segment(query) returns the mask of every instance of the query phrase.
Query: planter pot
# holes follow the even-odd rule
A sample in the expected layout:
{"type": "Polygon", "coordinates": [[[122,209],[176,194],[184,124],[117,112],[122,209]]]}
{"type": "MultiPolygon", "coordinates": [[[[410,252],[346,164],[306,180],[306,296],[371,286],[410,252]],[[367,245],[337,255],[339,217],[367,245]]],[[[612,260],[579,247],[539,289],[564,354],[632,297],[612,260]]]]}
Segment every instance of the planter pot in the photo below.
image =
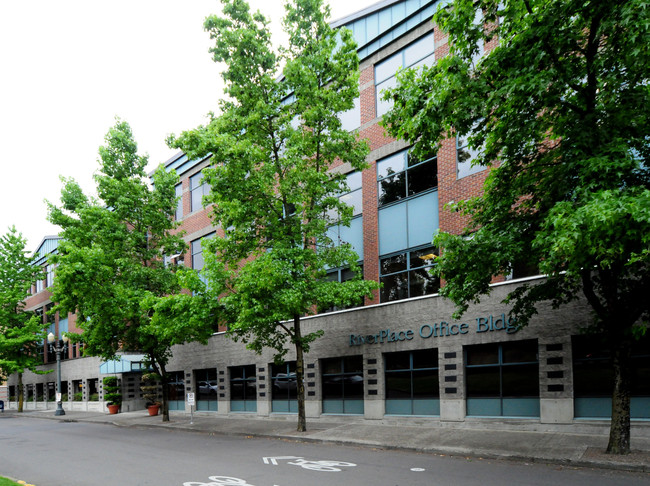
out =
{"type": "Polygon", "coordinates": [[[149,416],[154,416],[158,415],[159,411],[160,405],[151,405],[147,407],[149,414],[149,416]]]}
{"type": "Polygon", "coordinates": [[[109,412],[109,414],[117,414],[119,411],[120,405],[107,405],[109,412]]]}

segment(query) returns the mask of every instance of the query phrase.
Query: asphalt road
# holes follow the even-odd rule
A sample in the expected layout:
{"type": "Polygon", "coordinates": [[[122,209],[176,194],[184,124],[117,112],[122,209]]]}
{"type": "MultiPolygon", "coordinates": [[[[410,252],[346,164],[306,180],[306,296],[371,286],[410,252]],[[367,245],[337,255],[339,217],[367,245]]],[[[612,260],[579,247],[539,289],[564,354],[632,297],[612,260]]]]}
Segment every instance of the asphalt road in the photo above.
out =
{"type": "Polygon", "coordinates": [[[581,469],[516,462],[470,459],[335,445],[309,444],[292,441],[235,437],[156,429],[120,428],[103,424],[71,423],[29,418],[0,418],[0,476],[9,476],[39,486],[109,485],[114,486],[143,485],[170,486],[315,486],[323,485],[422,486],[560,485],[569,486],[650,485],[650,475],[606,470],[581,469]]]}

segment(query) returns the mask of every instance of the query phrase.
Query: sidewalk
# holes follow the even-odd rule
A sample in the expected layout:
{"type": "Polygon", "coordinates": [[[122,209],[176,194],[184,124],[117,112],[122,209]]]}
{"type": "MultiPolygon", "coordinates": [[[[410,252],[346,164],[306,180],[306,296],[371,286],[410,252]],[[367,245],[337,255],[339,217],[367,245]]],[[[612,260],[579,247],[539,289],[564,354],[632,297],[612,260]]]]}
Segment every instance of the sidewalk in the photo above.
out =
{"type": "Polygon", "coordinates": [[[163,423],[161,416],[149,417],[146,410],[110,415],[105,413],[69,411],[63,416],[54,416],[54,410],[42,411],[28,411],[18,415],[15,411],[4,411],[10,415],[73,422],[99,423],[127,427],[163,428],[214,434],[287,439],[311,442],[330,442],[342,444],[415,451],[436,454],[482,458],[515,460],[633,471],[650,473],[650,423],[632,428],[632,454],[625,456],[613,456],[604,453],[608,439],[608,427],[602,424],[573,425],[570,433],[562,432],[562,426],[528,423],[524,431],[520,425],[505,422],[448,424],[424,420],[392,418],[374,421],[356,417],[328,416],[318,419],[307,419],[307,433],[296,432],[296,419],[294,415],[268,417],[221,415],[214,413],[195,413],[192,420],[188,412],[170,412],[170,422],[163,423]]]}

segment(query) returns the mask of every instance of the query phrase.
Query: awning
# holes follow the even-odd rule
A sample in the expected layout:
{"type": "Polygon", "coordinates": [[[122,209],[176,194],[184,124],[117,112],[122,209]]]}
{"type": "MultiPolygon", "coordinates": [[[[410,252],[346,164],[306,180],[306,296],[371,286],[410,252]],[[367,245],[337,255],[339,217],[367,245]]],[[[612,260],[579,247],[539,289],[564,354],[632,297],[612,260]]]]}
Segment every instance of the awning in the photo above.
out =
{"type": "Polygon", "coordinates": [[[107,361],[100,364],[99,370],[100,374],[125,373],[145,370],[146,368],[143,363],[147,355],[140,354],[136,355],[120,355],[118,360],[111,361],[107,361]]]}

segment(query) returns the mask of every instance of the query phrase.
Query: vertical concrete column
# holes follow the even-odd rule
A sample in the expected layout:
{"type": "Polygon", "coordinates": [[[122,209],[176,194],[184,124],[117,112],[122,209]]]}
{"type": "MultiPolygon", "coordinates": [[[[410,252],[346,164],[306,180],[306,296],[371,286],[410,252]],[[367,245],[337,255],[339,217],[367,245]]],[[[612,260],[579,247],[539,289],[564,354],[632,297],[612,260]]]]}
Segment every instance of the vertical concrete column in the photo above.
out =
{"type": "Polygon", "coordinates": [[[573,385],[571,335],[549,336],[539,339],[539,370],[540,392],[540,423],[572,423],[574,416],[573,385]]]}
{"type": "Polygon", "coordinates": [[[364,417],[367,419],[380,419],[384,417],[385,413],[385,407],[384,403],[385,395],[384,361],[379,347],[367,347],[363,356],[365,393],[364,400],[364,417]]]}
{"type": "Polygon", "coordinates": [[[257,402],[257,416],[269,416],[271,411],[272,385],[270,375],[270,364],[263,362],[257,362],[256,367],[257,402]]]}
{"type": "Polygon", "coordinates": [[[307,418],[318,418],[322,413],[322,391],[320,368],[318,360],[305,359],[305,388],[306,392],[305,403],[305,413],[307,418]]]}
{"type": "MultiPolygon", "coordinates": [[[[187,413],[191,412],[187,397],[189,392],[190,393],[194,391],[194,389],[192,385],[192,381],[193,373],[191,368],[184,370],[184,377],[183,381],[184,385],[184,397],[183,395],[184,403],[184,408],[187,413]]],[[[195,400],[194,409],[196,406],[196,395],[195,400]]]]}
{"type": "Polygon", "coordinates": [[[218,409],[217,413],[221,415],[227,415],[230,411],[230,398],[229,375],[227,364],[223,362],[217,364],[218,388],[218,409]]]}
{"type": "MultiPolygon", "coordinates": [[[[195,375],[194,370],[191,368],[186,372],[185,377],[186,387],[187,393],[191,392],[195,393],[195,403],[193,407],[194,411],[196,411],[199,398],[198,395],[198,389],[195,375]]],[[[188,404],[188,412],[189,410],[189,406],[188,404]]]]}
{"type": "Polygon", "coordinates": [[[439,348],[440,421],[459,422],[464,421],[466,416],[466,407],[465,384],[463,352],[462,344],[453,344],[452,346],[439,348]]]}

